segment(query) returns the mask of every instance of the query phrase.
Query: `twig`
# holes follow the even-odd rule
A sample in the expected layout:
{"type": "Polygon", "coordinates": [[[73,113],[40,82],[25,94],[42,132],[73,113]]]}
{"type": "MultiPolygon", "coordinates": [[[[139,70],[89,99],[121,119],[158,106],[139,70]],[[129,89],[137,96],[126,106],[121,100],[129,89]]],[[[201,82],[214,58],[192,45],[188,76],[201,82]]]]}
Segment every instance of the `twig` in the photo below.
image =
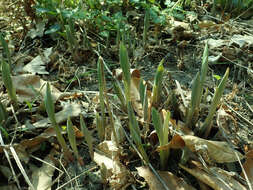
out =
{"type": "Polygon", "coordinates": [[[18,188],[18,189],[22,190],[22,189],[19,182],[18,177],[17,179],[15,171],[12,165],[12,163],[10,159],[9,155],[7,151],[4,147],[5,146],[4,142],[2,138],[1,131],[0,132],[0,143],[2,147],[3,145],[3,150],[10,166],[14,179],[17,184],[18,188]]]}
{"type": "Polygon", "coordinates": [[[98,167],[96,166],[94,167],[93,167],[82,172],[82,173],[71,179],[67,182],[62,185],[55,190],[57,190],[61,189],[65,186],[78,178],[88,172],[90,172],[96,169],[98,167]]]}
{"type": "Polygon", "coordinates": [[[232,108],[228,103],[224,102],[227,107],[231,110],[238,116],[247,123],[252,126],[253,126],[253,123],[249,121],[249,120],[244,117],[239,113],[232,108]]]}

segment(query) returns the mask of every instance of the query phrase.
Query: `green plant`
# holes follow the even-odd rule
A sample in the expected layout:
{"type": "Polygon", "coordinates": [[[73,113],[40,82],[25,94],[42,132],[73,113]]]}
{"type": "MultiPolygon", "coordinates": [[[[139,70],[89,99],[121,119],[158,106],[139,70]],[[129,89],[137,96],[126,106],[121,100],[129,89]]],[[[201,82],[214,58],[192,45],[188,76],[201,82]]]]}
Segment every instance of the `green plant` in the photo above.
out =
{"type": "Polygon", "coordinates": [[[206,42],[202,58],[201,73],[198,72],[193,82],[191,98],[191,101],[188,107],[186,117],[186,126],[190,128],[195,125],[198,119],[200,109],[200,105],[202,98],[203,92],[203,88],[204,84],[208,69],[208,46],[206,42]]]}
{"type": "Polygon", "coordinates": [[[79,157],[76,141],[76,138],[75,131],[74,131],[72,122],[70,118],[71,117],[68,117],[67,122],[67,131],[68,137],[70,144],[71,147],[77,160],[79,161],[79,164],[83,166],[84,164],[82,159],[83,158],[79,157]]]}
{"type": "Polygon", "coordinates": [[[40,16],[46,17],[49,23],[49,27],[50,28],[46,29],[45,34],[49,34],[56,33],[62,34],[59,32],[64,29],[64,27],[69,19],[71,20],[74,19],[74,20],[81,19],[85,19],[85,14],[83,9],[81,5],[78,1],[64,1],[64,4],[62,1],[48,0],[39,0],[37,1],[36,2],[36,6],[35,6],[37,14],[42,15],[40,16]]]}
{"type": "Polygon", "coordinates": [[[123,91],[120,85],[117,81],[115,81],[113,82],[113,86],[114,92],[115,92],[117,96],[120,101],[121,104],[120,104],[123,111],[127,112],[127,109],[125,95],[124,97],[123,91]]]}
{"type": "Polygon", "coordinates": [[[76,140],[75,131],[74,131],[72,122],[70,118],[71,117],[68,117],[67,122],[67,129],[68,139],[70,143],[70,145],[74,153],[74,155],[76,156],[77,160],[79,156],[77,148],[76,140]]]}
{"type": "Polygon", "coordinates": [[[66,35],[69,47],[71,51],[71,53],[75,62],[79,62],[80,60],[78,59],[80,59],[78,55],[78,43],[76,39],[75,31],[74,27],[74,23],[73,19],[69,19],[69,24],[67,25],[65,25],[66,35]]]}
{"type": "Polygon", "coordinates": [[[153,88],[152,93],[152,105],[156,105],[155,106],[159,104],[161,95],[162,86],[162,82],[164,70],[163,63],[164,63],[164,59],[162,59],[159,64],[156,72],[153,88]]]}
{"type": "Polygon", "coordinates": [[[123,73],[124,88],[125,90],[126,103],[130,102],[130,88],[131,82],[130,67],[128,55],[127,50],[124,44],[122,42],[120,45],[120,65],[122,69],[123,73]]]}
{"type": "Polygon", "coordinates": [[[106,88],[106,83],[104,71],[104,66],[103,62],[102,57],[99,57],[98,64],[98,71],[99,85],[100,101],[101,101],[103,101],[103,104],[100,102],[101,108],[101,113],[102,111],[102,107],[103,105],[103,110],[105,115],[104,100],[105,97],[107,109],[109,115],[111,128],[113,133],[114,138],[117,146],[119,145],[118,140],[116,133],[116,130],[114,124],[114,120],[113,118],[111,109],[110,104],[107,93],[106,88]]]}
{"type": "Polygon", "coordinates": [[[147,121],[148,119],[148,104],[147,89],[147,85],[144,85],[143,80],[141,79],[139,88],[140,98],[143,110],[144,121],[147,121]]]}
{"type": "Polygon", "coordinates": [[[52,97],[49,83],[47,83],[46,95],[45,96],[44,102],[47,113],[50,120],[53,126],[56,133],[56,136],[58,141],[63,149],[63,150],[65,157],[68,161],[72,161],[73,159],[71,154],[68,148],[64,138],[63,137],[61,133],[61,130],[56,121],[55,112],[54,103],[52,97]]]}
{"type": "Polygon", "coordinates": [[[128,102],[128,110],[129,124],[130,132],[134,142],[136,144],[137,148],[139,151],[141,155],[144,160],[144,161],[147,165],[149,163],[149,159],[143,146],[142,143],[140,134],[141,134],[138,123],[135,116],[131,103],[132,102],[128,102]]]}
{"type": "Polygon", "coordinates": [[[130,97],[130,89],[131,81],[130,70],[130,66],[128,58],[128,54],[125,46],[122,42],[120,45],[120,63],[123,73],[123,78],[124,84],[125,94],[127,105],[128,114],[129,120],[129,126],[131,135],[136,146],[145,162],[145,163],[149,163],[149,160],[141,141],[140,131],[139,126],[137,121],[132,107],[132,103],[130,97]]]}
{"type": "Polygon", "coordinates": [[[221,97],[224,91],[226,83],[228,78],[229,73],[229,69],[228,67],[220,83],[216,89],[215,92],[209,111],[208,115],[200,129],[200,133],[201,137],[203,134],[205,138],[206,137],[208,136],[210,132],[212,127],[211,122],[212,124],[212,119],[216,111],[216,109],[218,105],[220,102],[221,97]]]}
{"type": "MultiPolygon", "coordinates": [[[[166,116],[165,117],[163,125],[161,119],[159,112],[154,108],[152,108],[152,118],[153,124],[157,134],[159,140],[160,146],[164,146],[164,145],[168,144],[168,128],[170,117],[170,112],[166,112],[166,116]]],[[[161,150],[160,153],[160,160],[161,168],[164,170],[166,170],[168,162],[169,152],[170,150],[168,149],[166,150],[161,150]]]]}
{"type": "Polygon", "coordinates": [[[6,108],[2,103],[1,101],[0,104],[0,130],[8,140],[9,135],[5,128],[5,126],[8,116],[6,109],[6,108]]]}
{"type": "Polygon", "coordinates": [[[186,117],[186,126],[190,128],[195,124],[198,118],[199,110],[199,104],[198,106],[199,99],[201,99],[200,81],[200,76],[199,72],[198,72],[193,82],[191,97],[191,101],[188,107],[186,117]]]}
{"type": "Polygon", "coordinates": [[[144,22],[143,37],[143,41],[144,47],[146,47],[147,35],[148,30],[150,25],[150,12],[148,8],[145,12],[144,22]]]}
{"type": "Polygon", "coordinates": [[[105,139],[105,128],[103,124],[102,125],[102,121],[101,117],[97,111],[95,118],[96,116],[96,127],[98,134],[98,136],[101,142],[102,141],[105,139]]]}
{"type": "Polygon", "coordinates": [[[106,123],[105,109],[105,105],[104,101],[105,99],[104,95],[105,89],[105,82],[104,73],[103,64],[101,60],[99,59],[97,63],[98,83],[99,81],[99,99],[101,114],[101,118],[98,114],[96,118],[98,118],[97,119],[99,130],[100,131],[99,134],[101,140],[104,140],[105,130],[104,130],[106,123]]]}
{"type": "Polygon", "coordinates": [[[0,41],[3,47],[3,57],[7,59],[8,61],[9,66],[11,63],[10,51],[9,50],[8,45],[4,38],[3,33],[0,32],[0,41]]]}
{"type": "Polygon", "coordinates": [[[15,107],[16,105],[17,107],[18,103],[18,102],[16,94],[16,90],[14,86],[13,85],[12,81],[10,68],[9,64],[7,64],[3,59],[2,62],[2,77],[4,85],[6,88],[9,96],[15,107]]]}
{"type": "Polygon", "coordinates": [[[92,136],[90,132],[86,126],[84,121],[82,115],[80,115],[80,123],[82,132],[84,135],[84,137],[88,145],[90,155],[93,161],[94,157],[93,144],[93,140],[92,136]]]}

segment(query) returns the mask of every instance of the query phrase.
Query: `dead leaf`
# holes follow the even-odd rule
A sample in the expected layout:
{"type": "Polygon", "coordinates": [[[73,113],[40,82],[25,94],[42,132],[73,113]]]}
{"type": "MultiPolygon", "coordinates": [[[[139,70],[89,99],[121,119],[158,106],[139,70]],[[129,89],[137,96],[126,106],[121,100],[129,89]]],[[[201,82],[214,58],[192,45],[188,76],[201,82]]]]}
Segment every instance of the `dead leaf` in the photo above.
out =
{"type": "Polygon", "coordinates": [[[49,155],[44,159],[45,163],[44,162],[40,168],[39,168],[35,166],[31,167],[33,168],[32,173],[32,184],[34,185],[35,189],[36,190],[51,190],[51,187],[53,178],[52,178],[54,174],[55,168],[52,166],[54,166],[54,162],[50,159],[50,155],[49,155]],[[47,163],[49,164],[46,164],[47,163]]]}
{"type": "Polygon", "coordinates": [[[226,171],[219,168],[214,167],[210,168],[206,168],[207,171],[202,170],[202,169],[197,167],[193,168],[188,168],[180,164],[180,167],[187,171],[189,173],[197,178],[197,179],[213,188],[215,190],[232,190],[230,189],[237,190],[246,190],[246,188],[232,177],[230,173],[226,171]]]}
{"type": "MultiPolygon", "coordinates": [[[[38,94],[40,94],[44,97],[46,93],[46,81],[42,80],[38,75],[24,74],[23,75],[13,76],[12,75],[13,84],[16,90],[16,92],[18,96],[18,101],[22,102],[27,101],[33,101],[36,96],[38,96],[38,94]]],[[[52,85],[51,86],[51,91],[54,102],[60,97],[61,93],[61,92],[52,85]]]]}
{"type": "Polygon", "coordinates": [[[187,136],[182,136],[183,141],[184,139],[185,144],[190,150],[194,152],[198,151],[199,153],[204,154],[209,158],[214,161],[218,163],[225,163],[234,162],[238,161],[236,154],[238,154],[239,158],[241,159],[245,158],[244,157],[241,153],[230,147],[228,143],[226,142],[215,141],[207,140],[197,137],[189,135],[185,135],[187,136]]]}
{"type": "Polygon", "coordinates": [[[228,112],[221,106],[219,110],[217,112],[217,121],[216,121],[220,131],[221,131],[223,135],[225,133],[226,136],[233,141],[237,138],[234,137],[238,130],[237,122],[233,115],[228,112]],[[234,132],[233,133],[233,134],[230,133],[234,132]]]}
{"type": "Polygon", "coordinates": [[[245,35],[233,35],[231,39],[230,44],[231,46],[234,42],[236,44],[241,48],[245,47],[246,45],[251,46],[253,43],[253,36],[245,35]]]}
{"type": "MultiPolygon", "coordinates": [[[[247,152],[246,156],[246,160],[243,165],[243,167],[247,176],[249,180],[252,184],[253,187],[253,150],[250,150],[252,151],[247,152]]],[[[242,171],[241,175],[244,179],[245,177],[243,173],[242,171]]]]}
{"type": "Polygon", "coordinates": [[[30,29],[27,35],[28,36],[32,38],[33,39],[36,37],[42,37],[44,33],[45,27],[45,22],[40,22],[36,24],[36,29],[30,29]]]}
{"type": "MultiPolygon", "coordinates": [[[[140,97],[139,91],[140,77],[141,77],[140,72],[138,69],[132,69],[130,70],[131,74],[131,79],[130,92],[130,96],[132,103],[134,111],[139,115],[137,116],[143,117],[143,111],[141,102],[140,97]]],[[[116,69],[113,71],[113,75],[119,80],[122,80],[122,74],[123,76],[122,69],[116,69]]],[[[149,94],[151,93],[147,92],[148,98],[150,98],[149,94]]]]}
{"type": "Polygon", "coordinates": [[[23,67],[23,71],[25,71],[29,73],[36,74],[48,74],[50,73],[46,71],[46,64],[50,62],[50,60],[49,56],[51,55],[52,51],[52,47],[44,50],[43,54],[44,54],[43,56],[39,55],[37,56],[30,62],[23,67]]]}
{"type": "Polygon", "coordinates": [[[183,148],[185,145],[185,143],[183,139],[180,135],[175,135],[172,139],[168,144],[163,146],[159,146],[156,150],[156,151],[167,150],[170,148],[176,149],[183,148]]]}
{"type": "MultiPolygon", "coordinates": [[[[79,116],[82,111],[82,106],[80,104],[74,103],[68,103],[62,108],[64,109],[60,111],[55,114],[57,123],[60,123],[66,121],[68,118],[69,117],[71,118],[79,116]]],[[[48,118],[41,120],[35,123],[33,123],[34,128],[43,127],[41,128],[49,126],[50,122],[49,118],[48,118]]],[[[24,127],[26,126],[21,126],[24,127]]]]}
{"type": "Polygon", "coordinates": [[[138,115],[138,116],[143,117],[143,111],[141,102],[140,97],[139,88],[140,78],[138,78],[132,75],[131,80],[130,91],[130,95],[132,102],[133,108],[138,115]]]}
{"type": "Polygon", "coordinates": [[[119,190],[124,189],[125,189],[130,185],[132,184],[134,180],[131,174],[127,168],[119,161],[119,157],[118,154],[120,154],[119,150],[112,141],[105,141],[101,143],[98,146],[103,153],[109,156],[105,156],[96,152],[94,152],[94,160],[101,168],[104,163],[104,165],[107,171],[107,177],[109,178],[108,180],[110,184],[111,189],[119,190]]]}
{"type": "Polygon", "coordinates": [[[208,44],[210,50],[211,49],[215,49],[218,50],[216,49],[224,46],[228,46],[229,44],[229,40],[225,40],[219,39],[217,40],[213,39],[209,39],[207,40],[206,40],[208,44]]]}
{"type": "MultiPolygon", "coordinates": [[[[172,173],[167,171],[158,171],[158,173],[167,185],[168,189],[175,190],[195,190],[195,188],[189,185],[181,178],[179,178],[172,173]]],[[[145,179],[146,182],[148,183],[150,190],[163,190],[164,188],[163,186],[157,178],[150,170],[148,167],[147,167],[141,166],[143,167],[137,167],[138,174],[145,179]]]]}

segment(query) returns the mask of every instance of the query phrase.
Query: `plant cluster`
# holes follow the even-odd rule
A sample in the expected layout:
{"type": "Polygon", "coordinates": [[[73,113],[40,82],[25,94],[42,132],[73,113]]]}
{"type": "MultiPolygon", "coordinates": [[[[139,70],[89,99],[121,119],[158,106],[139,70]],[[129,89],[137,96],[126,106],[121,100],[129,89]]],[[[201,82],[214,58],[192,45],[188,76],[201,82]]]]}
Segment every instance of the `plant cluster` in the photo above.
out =
{"type": "MultiPolygon", "coordinates": [[[[158,141],[156,152],[159,152],[160,161],[159,165],[161,170],[167,170],[169,165],[168,161],[171,155],[172,141],[168,141],[176,136],[172,131],[179,133],[182,131],[175,129],[170,129],[173,124],[174,110],[169,110],[163,102],[177,101],[168,97],[164,97],[165,59],[161,60],[157,67],[151,91],[144,79],[139,80],[136,85],[132,76],[129,55],[133,50],[135,45],[132,39],[131,32],[131,26],[127,24],[131,16],[125,14],[124,9],[134,9],[136,16],[139,10],[144,10],[142,25],[142,46],[144,50],[148,47],[149,43],[148,37],[151,26],[155,26],[158,36],[158,28],[166,23],[166,16],[172,16],[175,18],[183,20],[185,16],[190,13],[184,11],[183,7],[189,5],[191,1],[158,1],[148,0],[150,1],[132,0],[127,1],[113,0],[101,1],[97,0],[77,1],[69,0],[65,1],[55,0],[37,0],[36,11],[42,18],[48,19],[48,27],[44,34],[58,34],[67,40],[69,49],[73,58],[77,63],[79,60],[79,40],[76,27],[82,24],[81,29],[84,25],[83,36],[83,43],[87,48],[91,48],[88,32],[94,32],[109,42],[113,39],[118,48],[119,56],[119,61],[123,77],[123,83],[112,75],[112,79],[114,94],[117,98],[121,113],[125,116],[126,125],[118,129],[116,125],[116,114],[109,98],[106,73],[105,69],[110,72],[110,70],[97,50],[93,51],[98,54],[97,66],[96,70],[97,74],[99,94],[99,104],[94,117],[97,135],[101,143],[108,139],[107,128],[110,128],[110,139],[119,149],[121,144],[118,130],[124,130],[127,137],[129,131],[130,137],[129,142],[135,151],[136,150],[144,165],[152,165],[152,159],[148,153],[148,142],[147,137],[153,129],[158,141]],[[133,88],[137,89],[138,100],[132,98],[133,88]],[[135,108],[136,101],[140,108],[137,112],[135,108]],[[78,25],[76,21],[80,21],[78,25]]],[[[212,129],[212,124],[216,111],[220,104],[229,75],[229,67],[225,72],[214,92],[207,116],[201,114],[201,104],[206,104],[206,97],[208,93],[208,88],[205,89],[205,82],[208,72],[208,46],[206,42],[203,52],[201,68],[194,78],[191,91],[191,98],[189,103],[186,108],[186,111],[180,119],[184,127],[194,132],[195,135],[204,139],[208,138],[212,129]]],[[[55,112],[55,104],[52,97],[50,85],[51,84],[47,83],[43,105],[53,128],[56,134],[56,137],[63,151],[65,159],[70,162],[74,160],[72,153],[81,165],[85,165],[79,153],[74,126],[69,116],[66,123],[68,143],[63,135],[63,130],[59,125],[56,119],[55,112]]],[[[8,46],[2,34],[0,32],[0,40],[3,47],[3,58],[1,61],[1,69],[3,82],[8,94],[11,103],[15,109],[19,107],[18,99],[16,94],[16,90],[13,84],[11,68],[12,63],[8,46]]],[[[94,148],[93,135],[86,125],[82,115],[79,116],[78,122],[86,143],[88,145],[90,157],[94,160],[94,148]]],[[[4,105],[0,101],[0,132],[2,132],[7,140],[9,135],[6,129],[8,122],[8,114],[4,105]]],[[[107,172],[103,164],[101,172],[105,177],[107,172]]],[[[234,8],[233,6],[227,8],[227,4],[221,3],[221,5],[226,7],[225,11],[234,8]]],[[[183,163],[185,156],[182,156],[181,163],[183,163]]],[[[187,154],[187,150],[183,149],[184,154],[187,154]]],[[[247,8],[250,3],[246,3],[247,8]]]]}

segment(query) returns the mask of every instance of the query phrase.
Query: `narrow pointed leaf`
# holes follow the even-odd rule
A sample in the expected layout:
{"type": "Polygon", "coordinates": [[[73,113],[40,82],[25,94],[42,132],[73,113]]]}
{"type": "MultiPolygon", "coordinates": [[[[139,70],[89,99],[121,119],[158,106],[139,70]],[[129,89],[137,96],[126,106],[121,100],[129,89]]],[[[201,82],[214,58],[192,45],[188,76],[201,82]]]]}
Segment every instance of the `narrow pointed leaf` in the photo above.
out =
{"type": "Polygon", "coordinates": [[[75,131],[74,131],[72,122],[70,118],[71,117],[68,117],[67,124],[67,132],[69,141],[72,149],[77,159],[78,159],[79,155],[78,157],[78,153],[76,141],[75,131]]]}
{"type": "Polygon", "coordinates": [[[84,121],[82,115],[80,115],[80,123],[82,132],[84,135],[84,137],[88,145],[89,150],[91,158],[93,159],[94,158],[93,143],[92,145],[93,139],[90,132],[86,126],[84,121]]]}

